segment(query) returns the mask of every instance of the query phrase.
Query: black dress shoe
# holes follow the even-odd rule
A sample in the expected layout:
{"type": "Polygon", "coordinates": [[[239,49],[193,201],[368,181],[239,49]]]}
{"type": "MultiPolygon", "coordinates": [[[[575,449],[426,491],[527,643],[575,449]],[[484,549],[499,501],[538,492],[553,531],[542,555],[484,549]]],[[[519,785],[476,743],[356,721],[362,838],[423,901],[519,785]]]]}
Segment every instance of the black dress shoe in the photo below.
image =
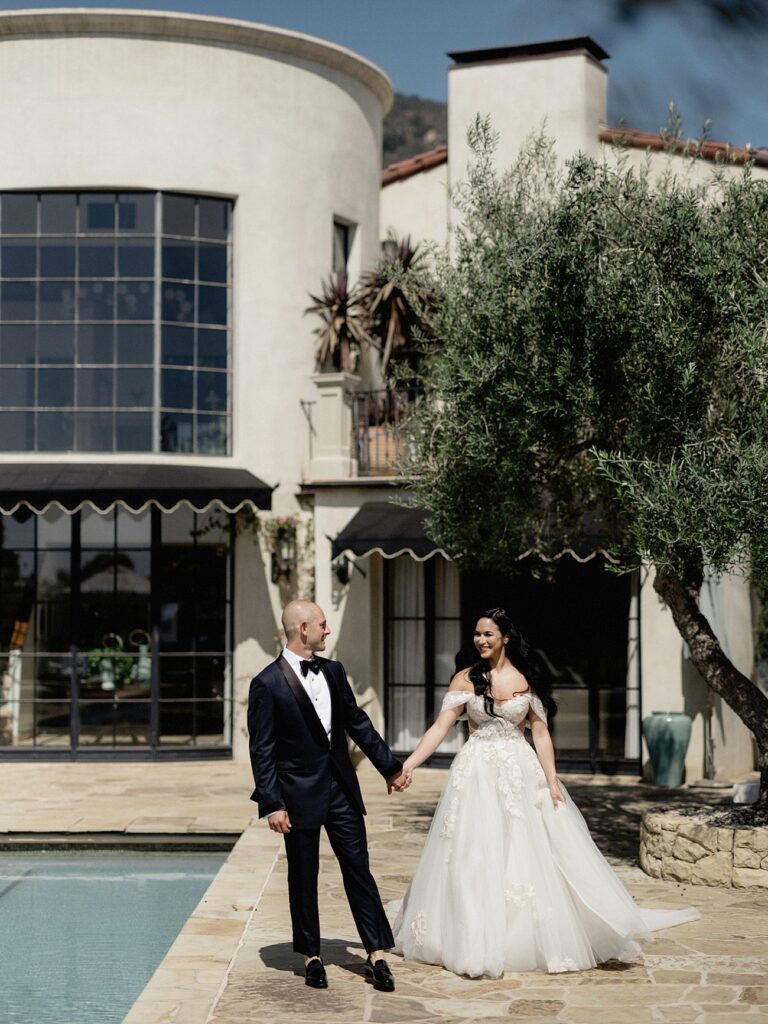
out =
{"type": "Polygon", "coordinates": [[[321,989],[328,988],[328,984],[326,971],[321,959],[316,958],[307,962],[305,966],[305,984],[311,987],[321,989]]]}
{"type": "Polygon", "coordinates": [[[385,960],[380,959],[373,962],[368,955],[365,966],[365,971],[366,981],[373,983],[374,989],[384,992],[390,992],[394,991],[395,987],[394,979],[388,964],[385,960]]]}

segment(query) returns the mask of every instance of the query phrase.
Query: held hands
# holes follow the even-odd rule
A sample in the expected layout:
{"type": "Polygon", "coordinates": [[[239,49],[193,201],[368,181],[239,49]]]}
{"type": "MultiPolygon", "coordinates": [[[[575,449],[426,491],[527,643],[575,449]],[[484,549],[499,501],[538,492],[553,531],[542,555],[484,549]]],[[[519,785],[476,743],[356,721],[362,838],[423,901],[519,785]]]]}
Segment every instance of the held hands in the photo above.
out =
{"type": "Polygon", "coordinates": [[[410,769],[405,768],[396,775],[391,777],[387,781],[387,790],[389,796],[393,790],[397,792],[402,792],[409,787],[412,781],[413,773],[410,769]]]}

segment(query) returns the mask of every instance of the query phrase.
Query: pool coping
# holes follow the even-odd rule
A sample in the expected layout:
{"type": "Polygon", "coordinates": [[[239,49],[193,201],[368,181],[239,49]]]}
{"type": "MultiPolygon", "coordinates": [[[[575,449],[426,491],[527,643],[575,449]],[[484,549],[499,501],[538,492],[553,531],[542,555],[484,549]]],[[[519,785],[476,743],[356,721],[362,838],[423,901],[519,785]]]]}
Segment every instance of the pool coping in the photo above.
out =
{"type": "Polygon", "coordinates": [[[112,852],[129,851],[156,852],[231,852],[243,833],[179,833],[170,831],[166,833],[128,833],[117,831],[97,831],[85,833],[55,832],[12,832],[0,834],[0,852],[7,853],[17,851],[51,851],[112,852]]]}
{"type": "Polygon", "coordinates": [[[247,931],[254,917],[278,859],[284,856],[282,838],[266,829],[257,821],[247,825],[193,912],[187,919],[172,945],[124,1019],[123,1024],[206,1024],[211,1020],[247,931]]]}

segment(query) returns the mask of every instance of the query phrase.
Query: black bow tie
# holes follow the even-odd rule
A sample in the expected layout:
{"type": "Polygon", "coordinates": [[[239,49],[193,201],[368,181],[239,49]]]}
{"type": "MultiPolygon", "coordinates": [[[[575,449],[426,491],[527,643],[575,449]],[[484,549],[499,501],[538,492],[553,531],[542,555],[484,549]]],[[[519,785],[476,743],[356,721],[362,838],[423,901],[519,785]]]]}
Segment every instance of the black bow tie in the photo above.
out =
{"type": "Polygon", "coordinates": [[[317,673],[321,672],[321,662],[315,657],[308,659],[303,659],[300,663],[300,669],[303,677],[306,678],[310,671],[317,673]]]}

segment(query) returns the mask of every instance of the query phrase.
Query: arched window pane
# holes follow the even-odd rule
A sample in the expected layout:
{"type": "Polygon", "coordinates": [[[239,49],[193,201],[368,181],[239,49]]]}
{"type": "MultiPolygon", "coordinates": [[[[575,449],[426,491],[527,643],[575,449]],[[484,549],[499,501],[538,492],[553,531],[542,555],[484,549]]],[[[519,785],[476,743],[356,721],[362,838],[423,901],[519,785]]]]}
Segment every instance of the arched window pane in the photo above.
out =
{"type": "Polygon", "coordinates": [[[34,283],[9,282],[5,281],[0,286],[0,317],[5,320],[35,321],[35,303],[36,291],[34,283]]]}
{"type": "Polygon", "coordinates": [[[29,364],[35,362],[35,326],[31,324],[2,324],[0,328],[0,364],[29,364]]]}
{"type": "Polygon", "coordinates": [[[2,207],[2,214],[0,220],[0,228],[4,234],[37,234],[38,228],[38,219],[37,215],[38,205],[37,195],[33,193],[7,193],[3,196],[2,207]]]}
{"type": "Polygon", "coordinates": [[[166,195],[163,201],[163,233],[167,234],[194,237],[195,233],[195,201],[192,197],[173,195],[166,195]]]}
{"type": "Polygon", "coordinates": [[[40,242],[40,277],[65,278],[74,277],[76,269],[76,251],[73,242],[45,239],[40,242]]]}
{"type": "Polygon", "coordinates": [[[75,347],[74,334],[74,325],[68,324],[40,324],[38,328],[38,363],[43,364],[72,364],[74,360],[75,347]]]}
{"type": "Polygon", "coordinates": [[[117,362],[124,364],[134,364],[138,363],[151,364],[154,358],[154,332],[152,324],[119,324],[117,330],[117,362]]]}
{"type": "Polygon", "coordinates": [[[167,325],[163,325],[162,332],[162,363],[166,365],[193,366],[195,361],[194,356],[194,328],[167,325]]]}
{"type": "Polygon", "coordinates": [[[80,232],[90,232],[114,231],[116,219],[115,214],[115,196],[104,193],[91,196],[81,196],[80,209],[80,232]]]}
{"type": "Polygon", "coordinates": [[[118,195],[118,232],[132,232],[153,233],[155,226],[155,195],[151,193],[135,193],[118,195]]]}
{"type": "Polygon", "coordinates": [[[34,242],[27,239],[10,238],[5,240],[0,248],[0,275],[4,278],[34,278],[36,274],[36,264],[37,254],[34,242]]]}
{"type": "Polygon", "coordinates": [[[33,367],[9,368],[5,367],[0,374],[0,406],[15,407],[34,406],[35,372],[33,367]]]}
{"type": "Polygon", "coordinates": [[[154,275],[154,264],[155,258],[153,238],[120,237],[118,241],[118,274],[122,277],[149,277],[154,275]]]}
{"type": "Polygon", "coordinates": [[[112,324],[86,324],[80,323],[77,328],[77,341],[78,361],[82,364],[99,364],[112,363],[114,359],[114,328],[112,324]]]}

